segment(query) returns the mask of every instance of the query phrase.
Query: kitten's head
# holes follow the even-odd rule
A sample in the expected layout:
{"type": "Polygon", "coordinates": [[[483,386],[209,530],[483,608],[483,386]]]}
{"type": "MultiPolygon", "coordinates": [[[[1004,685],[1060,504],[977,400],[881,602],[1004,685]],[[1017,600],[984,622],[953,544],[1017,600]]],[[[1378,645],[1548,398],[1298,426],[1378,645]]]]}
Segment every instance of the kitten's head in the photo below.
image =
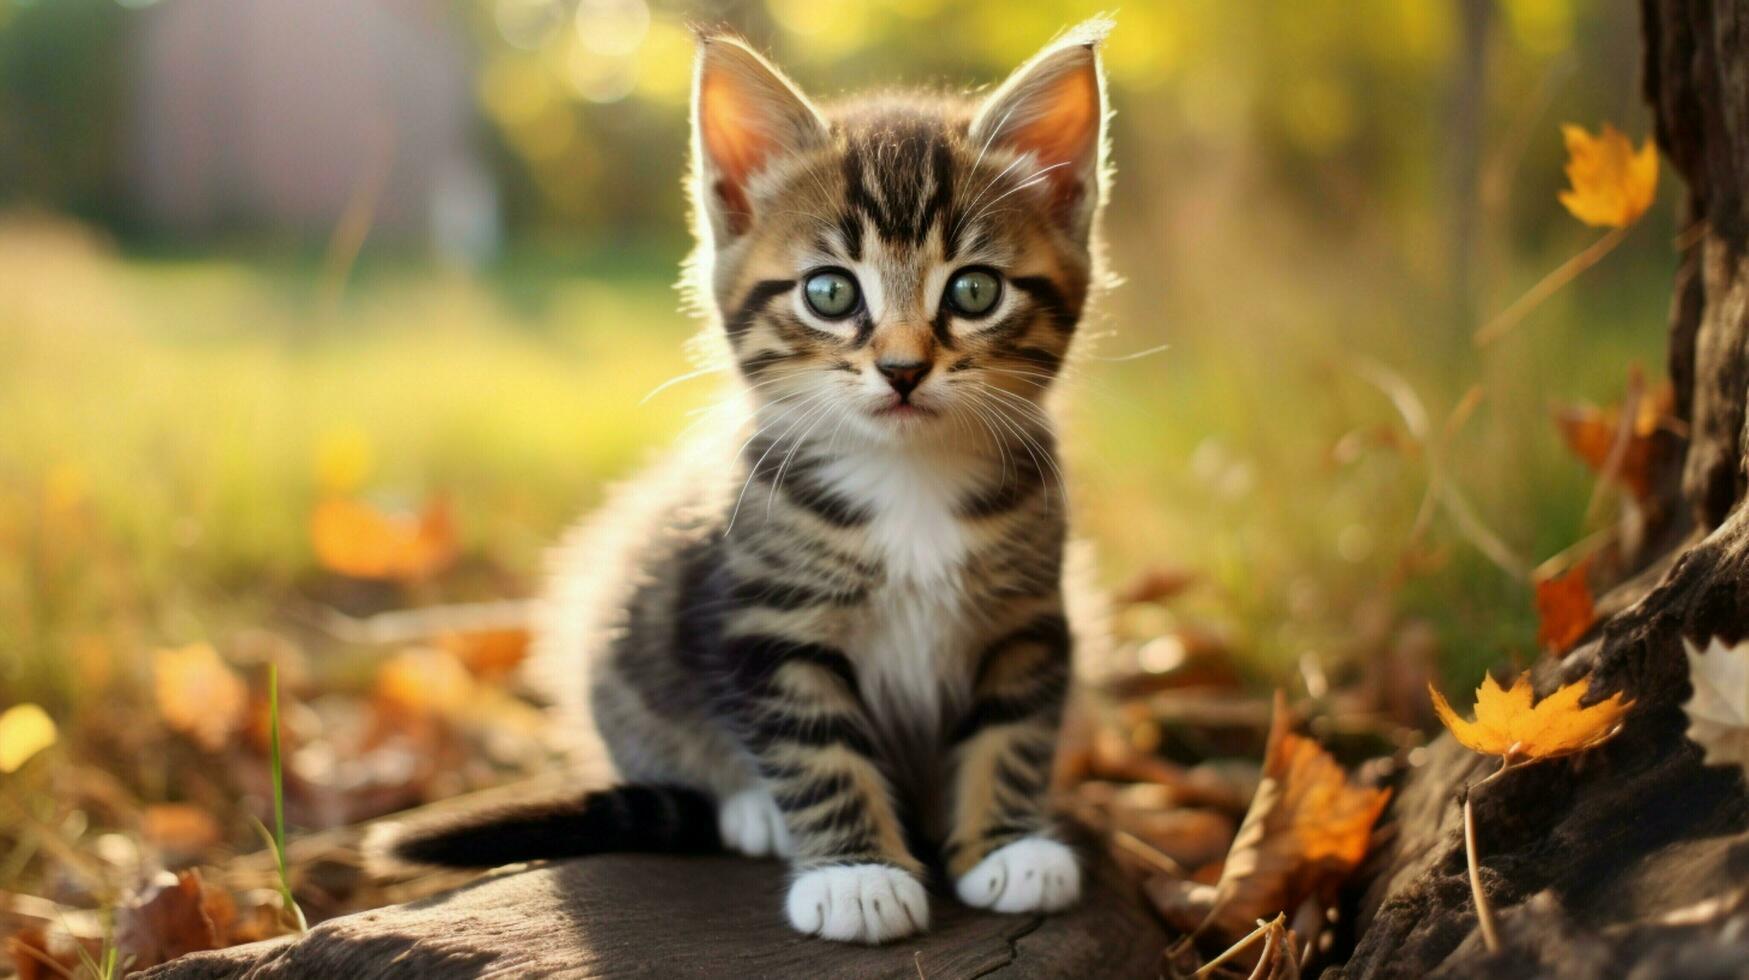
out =
{"type": "Polygon", "coordinates": [[[694,88],[694,207],[699,243],[692,284],[718,315],[734,358],[768,424],[778,415],[817,422],[819,432],[890,442],[970,432],[1004,443],[1006,426],[1034,427],[1040,401],[1063,362],[1094,278],[1093,228],[1104,196],[1105,91],[1098,49],[1110,23],[1084,23],[1037,54],[994,91],[979,98],[888,94],[819,107],[751,48],[732,38],[702,37],[694,88]]]}

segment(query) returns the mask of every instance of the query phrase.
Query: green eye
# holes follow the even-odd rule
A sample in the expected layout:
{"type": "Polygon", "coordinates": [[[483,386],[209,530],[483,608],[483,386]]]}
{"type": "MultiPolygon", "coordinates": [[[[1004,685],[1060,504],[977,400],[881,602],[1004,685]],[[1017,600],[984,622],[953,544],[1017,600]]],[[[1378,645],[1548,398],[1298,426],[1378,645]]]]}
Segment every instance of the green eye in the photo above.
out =
{"type": "Polygon", "coordinates": [[[827,319],[840,319],[855,311],[860,303],[858,286],[853,276],[844,270],[832,269],[814,273],[805,280],[804,291],[808,306],[818,315],[827,319]]]}
{"type": "Polygon", "coordinates": [[[970,268],[956,272],[949,281],[946,293],[947,304],[956,312],[966,317],[977,317],[989,313],[1000,299],[1001,281],[994,272],[979,268],[970,268]]]}

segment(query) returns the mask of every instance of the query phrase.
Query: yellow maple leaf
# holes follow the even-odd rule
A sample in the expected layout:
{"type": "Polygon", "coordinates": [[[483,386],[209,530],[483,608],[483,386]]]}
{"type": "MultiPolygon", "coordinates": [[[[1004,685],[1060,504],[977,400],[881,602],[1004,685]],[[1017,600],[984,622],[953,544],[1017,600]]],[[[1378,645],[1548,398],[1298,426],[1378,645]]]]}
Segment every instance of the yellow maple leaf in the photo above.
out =
{"type": "Polygon", "coordinates": [[[13,773],[39,752],[53,745],[57,739],[57,728],[51,717],[39,706],[33,703],[21,703],[13,706],[0,715],[0,773],[13,773]]]}
{"type": "Polygon", "coordinates": [[[1596,137],[1578,125],[1565,124],[1561,128],[1568,155],[1565,171],[1572,188],[1559,193],[1559,201],[1580,221],[1596,227],[1625,228],[1639,219],[1653,202],[1658,181],[1658,157],[1656,149],[1648,138],[1636,152],[1627,136],[1606,122],[1596,137]]]}
{"type": "Polygon", "coordinates": [[[1606,741],[1620,730],[1622,719],[1632,701],[1624,701],[1621,693],[1584,708],[1579,703],[1589,687],[1585,678],[1562,687],[1537,703],[1527,674],[1521,674],[1509,689],[1504,689],[1489,675],[1477,692],[1474,722],[1460,718],[1440,692],[1430,684],[1429,689],[1437,715],[1460,743],[1477,752],[1501,757],[1509,765],[1583,752],[1606,741]]]}
{"type": "Polygon", "coordinates": [[[248,687],[208,644],[196,643],[182,648],[157,650],[154,655],[154,691],[160,714],[168,726],[187,735],[207,751],[218,752],[244,724],[248,705],[248,687]]]}

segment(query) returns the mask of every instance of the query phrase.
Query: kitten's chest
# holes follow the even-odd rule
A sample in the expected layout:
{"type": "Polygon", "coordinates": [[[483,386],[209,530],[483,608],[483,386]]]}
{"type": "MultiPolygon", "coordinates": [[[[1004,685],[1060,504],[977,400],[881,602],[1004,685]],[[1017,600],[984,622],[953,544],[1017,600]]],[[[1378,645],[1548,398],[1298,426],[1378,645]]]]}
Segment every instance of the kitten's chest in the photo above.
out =
{"type": "Polygon", "coordinates": [[[863,551],[883,568],[882,584],[871,592],[845,641],[872,709],[886,727],[931,731],[945,712],[963,701],[969,681],[968,647],[975,642],[974,628],[979,611],[968,597],[963,570],[976,541],[956,512],[983,475],[974,464],[895,452],[867,454],[836,461],[822,473],[834,490],[857,501],[871,516],[863,530],[863,551]]]}

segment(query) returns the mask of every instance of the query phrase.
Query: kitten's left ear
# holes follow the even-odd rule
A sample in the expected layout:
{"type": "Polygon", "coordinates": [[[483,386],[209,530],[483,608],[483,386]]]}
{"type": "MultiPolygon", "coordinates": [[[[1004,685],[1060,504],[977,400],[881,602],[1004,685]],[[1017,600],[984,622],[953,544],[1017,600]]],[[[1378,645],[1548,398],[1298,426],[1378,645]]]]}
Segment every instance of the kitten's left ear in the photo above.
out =
{"type": "Polygon", "coordinates": [[[693,100],[696,163],[699,199],[720,242],[744,233],[753,220],[750,184],[756,176],[781,159],[813,148],[829,140],[828,123],[794,84],[751,48],[733,37],[705,35],[699,37],[693,100]]]}
{"type": "Polygon", "coordinates": [[[1071,29],[1015,71],[981,106],[970,128],[970,139],[975,145],[1002,147],[1037,159],[1036,176],[1050,187],[1053,214],[1074,237],[1084,240],[1101,196],[1106,108],[1104,75],[1097,50],[1114,23],[1097,17],[1071,29]]]}

